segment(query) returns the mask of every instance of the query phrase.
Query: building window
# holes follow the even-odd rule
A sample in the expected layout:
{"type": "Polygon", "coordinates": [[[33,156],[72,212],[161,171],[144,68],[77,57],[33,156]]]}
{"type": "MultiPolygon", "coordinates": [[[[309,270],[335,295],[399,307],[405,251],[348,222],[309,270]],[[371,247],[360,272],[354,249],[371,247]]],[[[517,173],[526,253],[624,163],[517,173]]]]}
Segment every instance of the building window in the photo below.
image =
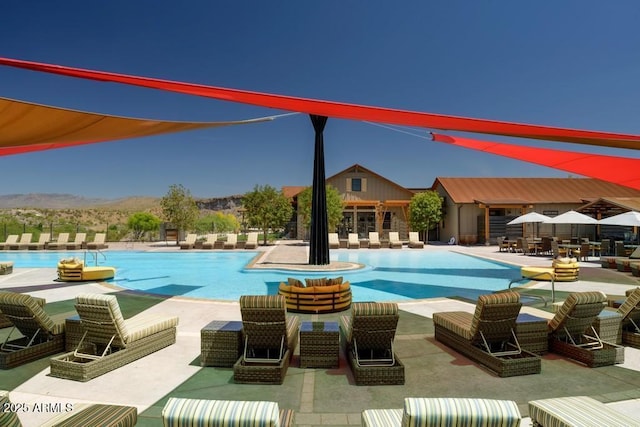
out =
{"type": "Polygon", "coordinates": [[[386,230],[390,230],[391,228],[391,212],[385,212],[384,214],[383,225],[383,229],[386,230]]]}
{"type": "Polygon", "coordinates": [[[351,191],[356,192],[361,192],[362,190],[362,182],[361,178],[353,178],[351,182],[351,191]]]}

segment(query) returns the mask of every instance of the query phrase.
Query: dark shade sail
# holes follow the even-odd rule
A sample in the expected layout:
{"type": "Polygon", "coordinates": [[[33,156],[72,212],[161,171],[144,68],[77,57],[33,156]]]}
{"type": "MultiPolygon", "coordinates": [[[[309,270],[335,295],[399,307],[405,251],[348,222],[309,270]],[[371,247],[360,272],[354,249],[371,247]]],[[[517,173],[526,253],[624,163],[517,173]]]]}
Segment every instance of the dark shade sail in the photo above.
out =
{"type": "Polygon", "coordinates": [[[314,265],[326,265],[330,263],[328,236],[328,222],[326,196],[323,132],[328,118],[323,116],[310,115],[311,120],[315,131],[315,144],[312,195],[310,243],[309,260],[309,264],[314,265]]]}

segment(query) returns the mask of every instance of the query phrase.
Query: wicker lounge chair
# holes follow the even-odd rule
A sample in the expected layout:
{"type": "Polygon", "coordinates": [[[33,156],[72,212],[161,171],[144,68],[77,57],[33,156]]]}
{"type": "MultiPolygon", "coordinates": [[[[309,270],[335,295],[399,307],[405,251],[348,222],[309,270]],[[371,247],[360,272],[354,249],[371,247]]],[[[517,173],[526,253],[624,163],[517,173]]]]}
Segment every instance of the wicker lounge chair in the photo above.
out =
{"type": "Polygon", "coordinates": [[[67,249],[67,246],[69,237],[69,233],[63,232],[64,233],[59,233],[57,240],[54,242],[50,242],[47,247],[47,249],[56,250],[63,250],[67,249]]]}
{"type": "Polygon", "coordinates": [[[448,426],[465,427],[488,426],[519,427],[522,417],[515,401],[502,400],[463,398],[412,398],[404,398],[404,409],[369,409],[362,412],[361,425],[365,427],[390,427],[411,426],[434,427],[448,426]]]}
{"type": "Polygon", "coordinates": [[[395,248],[401,249],[403,245],[401,239],[400,241],[398,232],[389,232],[389,247],[393,249],[397,249],[395,248]]]}
{"type": "MultiPolygon", "coordinates": [[[[90,426],[113,427],[133,427],[137,422],[137,408],[129,406],[110,405],[85,403],[77,403],[73,405],[73,410],[69,412],[64,412],[46,421],[41,427],[67,427],[90,426]]],[[[4,410],[0,412],[0,426],[7,427],[21,427],[22,425],[17,415],[19,411],[4,410]]],[[[6,408],[19,407],[23,405],[12,405],[9,396],[9,392],[4,390],[0,390],[0,408],[6,408]]]]}
{"type": "Polygon", "coordinates": [[[13,250],[26,250],[31,242],[32,237],[32,233],[23,233],[18,241],[9,245],[8,249],[13,250]]]}
{"type": "MultiPolygon", "coordinates": [[[[620,265],[624,268],[620,271],[631,271],[629,266],[629,269],[624,269],[625,264],[626,262],[627,266],[630,261],[636,261],[640,260],[640,246],[632,252],[626,256],[619,254],[619,248],[617,251],[618,255],[614,256],[600,256],[601,267],[606,268],[618,269],[618,261],[620,261],[620,265]]],[[[624,249],[624,245],[622,245],[622,249],[624,249]]]]}
{"type": "Polygon", "coordinates": [[[328,236],[329,249],[339,249],[340,247],[340,243],[339,238],[337,233],[329,233],[328,236]]]}
{"type": "Polygon", "coordinates": [[[179,243],[180,249],[185,249],[183,250],[190,249],[194,249],[197,238],[197,234],[193,233],[191,233],[186,236],[184,241],[180,241],[179,243]]]}
{"type": "Polygon", "coordinates": [[[623,303],[618,307],[617,311],[622,317],[621,326],[622,324],[622,343],[635,348],[640,348],[640,287],[631,291],[623,303]]]}
{"type": "Polygon", "coordinates": [[[249,232],[247,235],[247,240],[244,247],[246,249],[256,249],[258,246],[258,233],[256,232],[249,232]]]}
{"type": "Polygon", "coordinates": [[[13,270],[14,262],[12,261],[0,261],[0,275],[12,274],[13,270]]]}
{"type": "Polygon", "coordinates": [[[18,242],[19,236],[20,235],[8,235],[5,242],[0,243],[0,250],[5,250],[9,249],[9,246],[18,242]]]}
{"type": "Polygon", "coordinates": [[[108,246],[105,242],[106,238],[106,233],[96,233],[92,242],[88,242],[87,241],[86,246],[88,250],[97,250],[104,249],[108,248],[108,246]]]}
{"type": "Polygon", "coordinates": [[[237,234],[233,233],[229,233],[228,235],[227,233],[227,238],[223,245],[223,249],[235,249],[237,245],[237,234]]]}
{"type": "Polygon", "coordinates": [[[207,234],[206,239],[203,243],[202,246],[203,249],[214,249],[217,241],[218,235],[217,233],[209,233],[211,234],[207,234]]]}
{"type": "Polygon", "coordinates": [[[125,320],[122,315],[115,295],[93,294],[82,294],[77,296],[75,306],[80,318],[84,333],[75,351],[67,353],[51,359],[51,376],[81,381],[87,381],[175,343],[178,317],[143,313],[125,320]]]}
{"type": "Polygon", "coordinates": [[[408,247],[411,248],[424,248],[424,242],[419,239],[419,233],[417,232],[409,232],[409,238],[408,247]]]}
{"type": "Polygon", "coordinates": [[[230,427],[251,426],[276,427],[285,427],[293,425],[294,410],[279,409],[278,402],[253,401],[206,400],[170,397],[163,408],[161,415],[165,426],[184,427],[209,426],[226,426],[230,427]]]}
{"type": "Polygon", "coordinates": [[[541,361],[538,356],[521,348],[515,333],[516,322],[521,306],[519,294],[515,292],[501,292],[496,294],[483,295],[478,298],[474,314],[466,312],[446,312],[434,313],[433,318],[435,329],[435,338],[499,375],[503,377],[541,373],[541,361]]]}
{"type": "Polygon", "coordinates": [[[13,327],[19,331],[22,337],[11,339],[14,330],[12,329],[0,347],[0,369],[8,369],[57,353],[64,351],[65,340],[64,329],[64,321],[56,322],[49,317],[43,308],[45,300],[39,298],[35,298],[25,294],[9,292],[0,292],[0,310],[6,319],[10,320],[13,327]]]}
{"type": "Polygon", "coordinates": [[[300,322],[297,316],[286,316],[285,299],[282,295],[252,296],[245,295],[240,297],[240,307],[243,325],[244,343],[243,354],[234,365],[234,380],[238,383],[282,384],[292,356],[297,344],[300,322]]]}
{"type": "Polygon", "coordinates": [[[85,247],[86,243],[86,233],[76,233],[75,237],[73,242],[68,242],[66,246],[66,249],[73,250],[77,250],[82,249],[85,247]]]}
{"type": "Polygon", "coordinates": [[[358,249],[360,248],[360,244],[359,240],[358,235],[357,233],[349,233],[348,236],[348,248],[351,249],[358,249]]]}
{"type": "Polygon", "coordinates": [[[543,427],[547,426],[562,427],[600,427],[604,426],[611,427],[640,427],[640,422],[590,397],[584,396],[571,396],[530,401],[528,405],[530,418],[534,427],[543,427]]]}
{"type": "Polygon", "coordinates": [[[381,243],[379,239],[379,233],[377,232],[369,232],[369,246],[368,244],[369,249],[377,249],[381,248],[381,243]]]}
{"type": "Polygon", "coordinates": [[[342,316],[340,320],[341,333],[344,337],[345,353],[349,361],[357,385],[405,384],[404,366],[394,352],[393,343],[399,317],[397,303],[365,303],[361,302],[352,304],[351,316],[342,316]]]}
{"type": "Polygon", "coordinates": [[[50,233],[41,233],[37,242],[33,242],[29,244],[27,248],[30,250],[41,250],[45,249],[45,248],[48,243],[50,239],[50,233]]]}
{"type": "Polygon", "coordinates": [[[549,322],[550,339],[549,344],[549,350],[565,356],[591,367],[607,366],[615,364],[619,346],[602,341],[593,327],[593,323],[604,307],[607,298],[605,294],[599,291],[579,292],[570,294],[554,316],[549,322]]]}

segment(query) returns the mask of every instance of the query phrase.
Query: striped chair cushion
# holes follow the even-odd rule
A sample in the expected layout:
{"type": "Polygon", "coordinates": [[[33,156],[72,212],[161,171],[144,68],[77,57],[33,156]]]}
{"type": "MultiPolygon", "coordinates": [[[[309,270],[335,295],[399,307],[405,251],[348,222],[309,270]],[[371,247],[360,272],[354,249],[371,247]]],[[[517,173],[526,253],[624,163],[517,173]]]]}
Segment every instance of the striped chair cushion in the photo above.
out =
{"type": "Polygon", "coordinates": [[[289,277],[288,280],[288,285],[294,287],[304,287],[304,283],[298,279],[289,277]]]}
{"type": "Polygon", "coordinates": [[[126,343],[128,341],[129,331],[128,331],[116,297],[114,295],[98,294],[81,294],[76,296],[76,304],[91,305],[104,307],[108,308],[115,322],[116,326],[120,333],[126,343]]]}
{"type": "Polygon", "coordinates": [[[347,343],[351,343],[352,337],[352,325],[351,327],[352,320],[350,316],[341,316],[340,319],[340,327],[345,337],[347,343]]]}
{"type": "Polygon", "coordinates": [[[12,411],[6,406],[11,403],[9,399],[9,392],[4,390],[0,390],[0,426],[5,427],[21,427],[22,425],[17,415],[17,411],[12,411]]]}
{"type": "MultiPolygon", "coordinates": [[[[54,322],[44,310],[45,300],[41,298],[35,298],[30,296],[30,295],[12,292],[0,292],[0,304],[13,305],[27,308],[32,314],[39,327],[49,332],[55,336],[64,332],[64,321],[58,323],[54,322]]],[[[20,329],[19,325],[16,326],[20,329]]]]}
{"type": "Polygon", "coordinates": [[[594,399],[584,396],[573,396],[571,397],[565,397],[537,400],[529,402],[529,413],[532,420],[542,426],[549,427],[592,426],[623,427],[640,426],[639,422],[617,411],[594,399]]]}
{"type": "Polygon", "coordinates": [[[331,278],[327,279],[327,281],[326,285],[329,286],[334,285],[338,285],[343,283],[343,276],[338,276],[340,277],[331,278]]]}
{"type": "Polygon", "coordinates": [[[243,401],[209,400],[177,398],[171,397],[167,402],[162,411],[162,418],[165,427],[194,427],[198,426],[217,427],[279,427],[279,411],[277,402],[255,401],[243,401]]]}
{"type": "Polygon", "coordinates": [[[549,330],[556,331],[566,318],[574,309],[576,305],[585,304],[604,303],[607,299],[606,295],[600,291],[592,291],[588,292],[578,292],[570,294],[553,318],[549,322],[549,330]]]}
{"type": "Polygon", "coordinates": [[[327,285],[327,280],[326,276],[321,278],[305,278],[306,287],[323,286],[327,285]]]}
{"type": "Polygon", "coordinates": [[[285,308],[285,300],[284,296],[280,295],[244,295],[240,297],[240,308],[285,308]]]}
{"type": "Polygon", "coordinates": [[[137,408],[129,406],[110,405],[100,404],[73,404],[73,412],[62,413],[48,420],[39,427],[85,427],[89,426],[112,427],[132,427],[136,425],[137,421],[137,408]]]}
{"type": "Polygon", "coordinates": [[[636,288],[629,294],[628,294],[626,299],[623,303],[618,309],[617,312],[623,316],[623,323],[635,310],[637,314],[638,313],[640,301],[640,288],[636,288]]]}
{"type": "Polygon", "coordinates": [[[471,313],[459,311],[453,312],[441,312],[433,314],[433,320],[434,324],[442,327],[468,340],[471,340],[473,336],[471,333],[471,325],[473,320],[473,316],[471,313]]]}
{"type": "Polygon", "coordinates": [[[486,426],[495,427],[519,427],[522,417],[515,401],[503,400],[479,399],[461,398],[405,398],[402,422],[402,427],[420,427],[443,426],[472,427],[486,426]]]}
{"type": "Polygon", "coordinates": [[[355,316],[387,315],[398,315],[398,305],[395,303],[391,303],[359,302],[352,304],[352,314],[355,318],[355,316]]]}
{"type": "Polygon", "coordinates": [[[476,334],[479,324],[480,319],[482,319],[484,310],[487,305],[496,304],[508,304],[519,303],[520,299],[519,293],[515,292],[498,292],[498,293],[482,295],[478,298],[470,329],[470,332],[473,337],[476,334]]]}
{"type": "Polygon", "coordinates": [[[124,321],[129,334],[127,339],[127,343],[131,343],[161,331],[176,327],[178,323],[178,317],[174,316],[169,316],[145,313],[142,313],[124,321]]]}
{"type": "Polygon", "coordinates": [[[403,409],[369,409],[362,412],[361,421],[362,427],[380,427],[401,426],[403,415],[403,409]]]}

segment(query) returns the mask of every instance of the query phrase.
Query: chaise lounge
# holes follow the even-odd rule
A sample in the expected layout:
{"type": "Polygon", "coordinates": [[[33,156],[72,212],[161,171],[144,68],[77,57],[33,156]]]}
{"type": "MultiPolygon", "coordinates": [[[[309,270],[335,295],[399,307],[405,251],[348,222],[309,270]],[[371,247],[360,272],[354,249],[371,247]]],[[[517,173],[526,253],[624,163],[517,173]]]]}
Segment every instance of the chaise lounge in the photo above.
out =
{"type": "Polygon", "coordinates": [[[106,237],[106,233],[96,233],[92,242],[87,242],[86,246],[88,250],[96,250],[107,249],[108,247],[109,246],[105,243],[106,237]]]}
{"type": "Polygon", "coordinates": [[[337,233],[328,233],[328,240],[329,248],[332,249],[338,249],[340,248],[340,244],[339,237],[337,233]]]}
{"type": "Polygon", "coordinates": [[[339,322],[345,348],[345,352],[353,373],[356,385],[396,385],[405,383],[404,366],[395,354],[393,346],[399,316],[397,303],[369,303],[359,302],[352,304],[351,316],[342,316],[339,322]]]}
{"type": "MultiPolygon", "coordinates": [[[[632,253],[627,256],[623,256],[619,254],[616,256],[601,256],[600,259],[602,268],[618,269],[622,268],[621,272],[622,271],[631,271],[629,266],[627,270],[626,265],[627,267],[631,261],[640,261],[640,247],[637,247],[632,253]],[[619,263],[621,267],[618,268],[619,263]]],[[[624,249],[624,246],[621,248],[624,249]]]]}
{"type": "Polygon", "coordinates": [[[67,249],[67,246],[69,237],[69,233],[65,232],[61,233],[59,233],[59,234],[56,241],[54,242],[50,242],[47,247],[47,249],[54,250],[63,250],[67,249]]]}
{"type": "Polygon", "coordinates": [[[202,245],[202,249],[214,249],[218,238],[218,234],[216,233],[209,233],[211,234],[207,234],[206,238],[202,245]]]}
{"type": "Polygon", "coordinates": [[[244,248],[247,249],[256,249],[258,246],[258,233],[256,232],[249,232],[247,235],[247,240],[246,240],[244,248]]]}
{"type": "Polygon", "coordinates": [[[401,249],[403,245],[401,240],[399,238],[399,233],[397,232],[389,232],[389,248],[396,249],[401,249]]]}
{"type": "Polygon", "coordinates": [[[362,427],[391,427],[410,426],[433,427],[451,426],[460,427],[496,426],[505,427],[519,427],[522,417],[515,401],[471,398],[420,398],[413,397],[404,399],[404,409],[368,409],[362,412],[361,421],[362,427]]]}
{"type": "Polygon", "coordinates": [[[536,355],[521,348],[515,332],[516,322],[521,306],[519,293],[510,291],[486,295],[481,295],[478,299],[474,314],[460,311],[434,313],[433,318],[436,339],[484,366],[501,377],[505,377],[541,373],[541,359],[536,355]]]}
{"type": "Polygon", "coordinates": [[[244,343],[243,354],[234,365],[234,381],[238,383],[261,384],[282,384],[298,341],[298,332],[301,320],[296,316],[286,316],[285,297],[278,295],[245,295],[240,297],[240,307],[243,327],[244,343]]]}
{"type": "Polygon", "coordinates": [[[56,322],[50,318],[43,308],[45,303],[44,299],[31,297],[30,295],[11,292],[0,292],[0,311],[5,319],[11,322],[11,326],[19,331],[22,337],[11,339],[14,329],[11,330],[0,347],[0,369],[8,369],[57,353],[64,351],[65,340],[64,327],[64,321],[56,322]]]}
{"type": "Polygon", "coordinates": [[[377,249],[381,248],[381,243],[379,239],[379,233],[377,232],[369,232],[369,246],[368,244],[369,249],[377,249]]]}
{"type": "Polygon", "coordinates": [[[530,401],[528,405],[530,418],[534,427],[629,427],[639,427],[640,423],[635,419],[615,410],[599,401],[587,396],[571,396],[530,401]]]}
{"type": "Polygon", "coordinates": [[[161,417],[165,426],[180,427],[216,426],[235,427],[251,426],[272,427],[287,427],[293,424],[294,410],[279,409],[278,402],[256,401],[208,400],[170,397],[162,410],[161,417]]]}
{"type": "Polygon", "coordinates": [[[50,239],[50,233],[41,233],[37,242],[33,242],[28,245],[28,249],[31,250],[41,250],[45,249],[45,248],[48,243],[50,239]]]}
{"type": "Polygon", "coordinates": [[[605,342],[601,340],[593,326],[594,321],[603,309],[607,298],[603,292],[597,291],[579,292],[570,294],[549,323],[550,338],[549,343],[549,350],[582,363],[590,367],[613,365],[616,361],[621,364],[624,359],[624,355],[619,353],[620,347],[614,344],[605,342]]]}
{"type": "Polygon", "coordinates": [[[129,319],[123,319],[117,299],[114,295],[98,294],[81,294],[76,297],[76,307],[84,333],[75,351],[50,359],[51,376],[79,381],[87,381],[152,353],[176,342],[176,329],[179,317],[153,314],[143,312],[129,319]]]}
{"type": "Polygon", "coordinates": [[[419,248],[424,248],[424,242],[419,239],[419,233],[417,232],[409,232],[409,238],[408,247],[411,248],[416,248],[421,249],[419,248]]]}
{"type": "Polygon", "coordinates": [[[8,249],[13,250],[26,250],[31,242],[32,237],[32,233],[23,233],[21,236],[19,241],[9,245],[8,249]]]}
{"type": "Polygon", "coordinates": [[[179,244],[181,250],[194,249],[197,238],[197,234],[193,233],[191,233],[186,236],[184,241],[180,241],[179,244]]]}
{"type": "Polygon", "coordinates": [[[237,243],[237,234],[233,233],[229,233],[226,237],[226,241],[223,244],[223,249],[236,249],[237,243]]]}
{"type": "Polygon", "coordinates": [[[348,249],[358,249],[360,248],[360,244],[359,240],[358,235],[357,233],[349,233],[348,236],[348,249]]]}
{"type": "Polygon", "coordinates": [[[621,324],[622,330],[622,343],[635,348],[640,348],[640,286],[631,291],[623,303],[618,308],[616,312],[622,316],[621,324]]]}
{"type": "Polygon", "coordinates": [[[10,245],[18,243],[19,235],[15,234],[17,235],[8,235],[5,241],[0,243],[0,250],[8,250],[10,245]]]}

